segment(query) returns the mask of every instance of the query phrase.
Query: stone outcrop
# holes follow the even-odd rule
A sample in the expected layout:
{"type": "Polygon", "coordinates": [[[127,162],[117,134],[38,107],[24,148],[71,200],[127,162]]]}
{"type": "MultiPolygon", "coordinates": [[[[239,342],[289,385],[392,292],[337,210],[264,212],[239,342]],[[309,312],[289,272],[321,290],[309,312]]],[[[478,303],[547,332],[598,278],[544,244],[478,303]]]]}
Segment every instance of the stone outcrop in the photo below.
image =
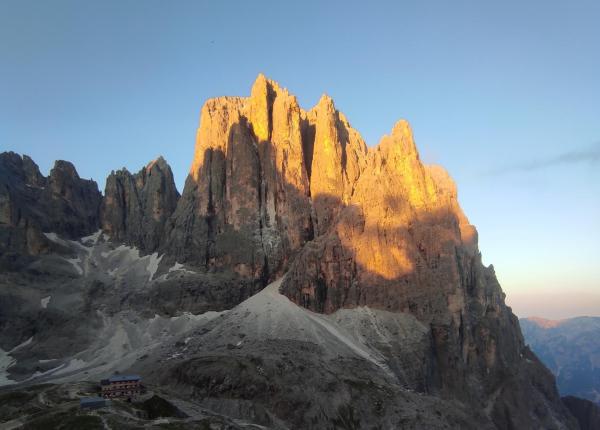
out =
{"type": "Polygon", "coordinates": [[[97,230],[99,225],[98,211],[102,198],[95,181],[80,178],[74,166],[70,162],[58,160],[50,172],[48,179],[48,191],[43,195],[51,214],[48,224],[43,229],[47,231],[60,233],[73,238],[79,237],[97,230]]]}
{"type": "Polygon", "coordinates": [[[364,167],[367,150],[365,143],[357,132],[351,128],[345,117],[335,109],[333,100],[324,94],[316,106],[308,112],[303,113],[305,133],[305,145],[307,166],[310,159],[310,190],[313,201],[315,214],[314,220],[317,235],[322,234],[330,227],[343,204],[348,202],[352,194],[354,185],[364,167]]]}
{"type": "Polygon", "coordinates": [[[588,400],[572,396],[568,396],[561,398],[569,410],[579,423],[580,430],[592,430],[600,428],[600,406],[588,400]]]}
{"type": "Polygon", "coordinates": [[[173,175],[170,167],[163,158],[159,157],[151,162],[134,175],[125,169],[110,173],[107,179],[105,193],[101,210],[101,222],[102,228],[113,240],[136,246],[147,252],[152,252],[159,248],[163,236],[165,223],[175,210],[179,196],[174,181],[173,175]]]}
{"type": "Polygon", "coordinates": [[[324,95],[316,107],[307,112],[299,107],[296,98],[278,84],[259,75],[248,98],[222,97],[207,101],[202,109],[193,163],[179,205],[168,225],[165,250],[179,260],[191,262],[210,270],[232,270],[243,277],[255,279],[260,286],[280,275],[303,245],[326,230],[350,194],[365,161],[366,146],[359,134],[351,128],[345,117],[334,108],[332,100],[324,95]]]}
{"type": "Polygon", "coordinates": [[[12,152],[0,153],[0,233],[2,238],[0,247],[4,258],[11,253],[35,255],[47,251],[49,244],[41,232],[53,232],[69,238],[81,237],[98,229],[99,225],[98,212],[102,197],[94,181],[80,178],[73,165],[65,161],[57,161],[47,178],[41,174],[37,165],[27,155],[21,156],[12,152]]]}

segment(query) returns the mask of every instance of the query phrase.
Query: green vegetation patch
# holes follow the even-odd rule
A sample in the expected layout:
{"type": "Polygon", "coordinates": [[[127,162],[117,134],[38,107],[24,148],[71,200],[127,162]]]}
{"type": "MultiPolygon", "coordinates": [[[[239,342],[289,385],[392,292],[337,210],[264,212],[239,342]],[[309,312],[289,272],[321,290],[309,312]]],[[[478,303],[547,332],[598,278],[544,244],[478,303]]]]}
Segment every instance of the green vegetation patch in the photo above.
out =
{"type": "Polygon", "coordinates": [[[175,417],[182,418],[186,416],[176,407],[172,404],[166,400],[156,395],[154,395],[149,399],[141,403],[139,406],[146,412],[149,419],[154,419],[162,417],[175,417]]]}

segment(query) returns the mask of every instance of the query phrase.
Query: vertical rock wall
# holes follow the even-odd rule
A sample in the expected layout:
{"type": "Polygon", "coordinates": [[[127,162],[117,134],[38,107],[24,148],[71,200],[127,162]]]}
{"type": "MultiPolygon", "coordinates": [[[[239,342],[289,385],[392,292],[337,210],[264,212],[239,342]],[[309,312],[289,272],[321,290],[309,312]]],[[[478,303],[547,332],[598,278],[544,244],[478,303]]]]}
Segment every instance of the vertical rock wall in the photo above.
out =
{"type": "Polygon", "coordinates": [[[160,157],[147,165],[134,175],[124,169],[111,173],[107,179],[104,198],[101,209],[101,222],[102,228],[113,240],[137,246],[147,252],[152,252],[159,248],[164,232],[165,223],[175,210],[179,196],[176,189],[171,169],[163,158],[160,157]]]}

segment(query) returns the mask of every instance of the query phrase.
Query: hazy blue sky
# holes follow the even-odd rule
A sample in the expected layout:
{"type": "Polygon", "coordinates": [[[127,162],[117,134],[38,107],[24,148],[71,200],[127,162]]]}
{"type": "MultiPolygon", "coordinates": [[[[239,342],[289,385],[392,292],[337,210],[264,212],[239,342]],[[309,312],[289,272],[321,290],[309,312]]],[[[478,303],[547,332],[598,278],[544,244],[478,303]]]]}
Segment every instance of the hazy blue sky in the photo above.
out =
{"type": "Polygon", "coordinates": [[[0,149],[30,154],[46,174],[57,157],[74,162],[81,176],[95,179],[103,190],[106,174],[123,166],[136,171],[160,153],[171,163],[180,190],[190,164],[200,108],[206,98],[221,95],[248,95],[253,80],[260,71],[294,92],[303,107],[309,108],[327,91],[371,146],[401,117],[410,120],[423,160],[444,165],[458,183],[460,202],[480,233],[480,246],[486,264],[493,263],[509,300],[519,315],[537,314],[553,317],[581,312],[600,314],[600,5],[599,1],[392,1],[388,2],[280,1],[51,1],[1,0],[0,5],[0,149]],[[568,299],[585,292],[585,306],[567,307],[568,299]],[[545,300],[558,303],[556,312],[544,306],[545,300]]]}

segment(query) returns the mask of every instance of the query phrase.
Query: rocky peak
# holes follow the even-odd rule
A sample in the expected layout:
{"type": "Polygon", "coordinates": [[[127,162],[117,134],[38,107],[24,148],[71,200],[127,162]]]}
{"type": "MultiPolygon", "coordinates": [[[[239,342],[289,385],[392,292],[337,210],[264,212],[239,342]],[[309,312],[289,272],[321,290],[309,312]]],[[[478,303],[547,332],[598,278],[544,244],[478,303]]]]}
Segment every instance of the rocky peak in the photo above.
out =
{"type": "Polygon", "coordinates": [[[40,172],[38,165],[27,155],[22,156],[11,151],[0,153],[0,165],[3,174],[2,177],[4,181],[8,181],[11,178],[18,178],[26,184],[36,187],[41,187],[45,185],[46,179],[40,172]]]}
{"type": "Polygon", "coordinates": [[[399,147],[396,150],[400,152],[403,156],[410,157],[418,157],[418,152],[414,140],[412,130],[408,121],[401,118],[393,127],[390,137],[391,137],[390,142],[399,147]]]}
{"type": "Polygon", "coordinates": [[[23,163],[23,172],[25,173],[26,183],[32,186],[37,187],[42,187],[46,185],[46,179],[40,172],[38,165],[27,155],[23,155],[22,159],[23,163]]]}
{"type": "Polygon", "coordinates": [[[73,164],[67,161],[61,160],[57,160],[51,170],[48,178],[50,187],[55,194],[68,198],[72,197],[73,187],[81,180],[73,164]]]}
{"type": "Polygon", "coordinates": [[[437,204],[447,208],[453,213],[458,223],[462,244],[465,250],[472,256],[478,254],[478,233],[475,226],[471,225],[459,204],[457,188],[454,181],[443,167],[436,165],[427,165],[425,168],[436,189],[435,193],[437,204]]]}
{"type": "Polygon", "coordinates": [[[71,238],[80,237],[97,230],[99,226],[98,213],[102,197],[94,181],[81,179],[72,164],[64,161],[57,161],[48,178],[44,177],[37,166],[30,157],[9,152],[0,154],[0,233],[2,245],[0,249],[7,255],[12,252],[23,254],[37,254],[49,250],[49,244],[41,232],[52,232],[71,238]]]}
{"type": "Polygon", "coordinates": [[[325,114],[333,115],[336,111],[334,102],[332,98],[327,94],[323,93],[320,98],[313,110],[318,111],[325,114]]]}
{"type": "Polygon", "coordinates": [[[56,160],[53,168],[50,172],[50,178],[55,177],[63,176],[64,177],[68,177],[74,179],[79,179],[79,176],[74,165],[70,162],[63,160],[56,160]]]}
{"type": "Polygon", "coordinates": [[[98,229],[99,225],[99,209],[102,197],[94,180],[81,179],[72,163],[66,161],[58,160],[50,172],[47,191],[44,195],[47,203],[55,217],[51,224],[46,227],[44,231],[49,231],[75,238],[88,234],[98,229]]]}
{"type": "Polygon", "coordinates": [[[157,169],[163,171],[171,170],[170,167],[166,161],[162,156],[159,156],[159,157],[149,162],[145,167],[145,171],[149,174],[153,169],[157,169]]]}
{"type": "Polygon", "coordinates": [[[116,172],[111,172],[106,182],[105,195],[101,210],[101,225],[105,232],[114,240],[134,245],[147,252],[152,252],[159,248],[163,235],[165,224],[174,211],[179,198],[179,194],[176,189],[172,172],[170,167],[161,156],[149,163],[134,175],[125,168],[116,172]]]}
{"type": "Polygon", "coordinates": [[[273,85],[263,74],[259,74],[252,87],[250,98],[247,104],[248,117],[253,129],[256,138],[259,142],[269,140],[272,124],[272,107],[274,92],[273,85]]]}

